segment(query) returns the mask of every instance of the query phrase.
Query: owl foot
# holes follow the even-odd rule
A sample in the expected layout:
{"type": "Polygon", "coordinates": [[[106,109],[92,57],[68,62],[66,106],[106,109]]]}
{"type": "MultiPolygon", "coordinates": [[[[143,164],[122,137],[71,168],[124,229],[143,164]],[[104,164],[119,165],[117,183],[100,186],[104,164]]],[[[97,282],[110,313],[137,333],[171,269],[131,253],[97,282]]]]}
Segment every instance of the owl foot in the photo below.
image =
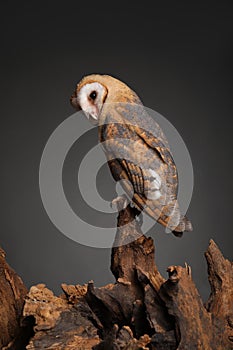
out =
{"type": "Polygon", "coordinates": [[[129,202],[128,198],[124,194],[120,196],[119,196],[112,200],[111,205],[110,203],[111,207],[112,208],[117,207],[115,208],[119,211],[123,210],[128,206],[129,202]]]}
{"type": "Polygon", "coordinates": [[[138,224],[140,227],[143,225],[143,217],[144,216],[140,215],[136,217],[138,224]]]}
{"type": "Polygon", "coordinates": [[[134,213],[136,220],[140,227],[142,226],[143,222],[143,218],[142,211],[137,208],[133,202],[131,202],[130,205],[134,212],[134,213]]]}

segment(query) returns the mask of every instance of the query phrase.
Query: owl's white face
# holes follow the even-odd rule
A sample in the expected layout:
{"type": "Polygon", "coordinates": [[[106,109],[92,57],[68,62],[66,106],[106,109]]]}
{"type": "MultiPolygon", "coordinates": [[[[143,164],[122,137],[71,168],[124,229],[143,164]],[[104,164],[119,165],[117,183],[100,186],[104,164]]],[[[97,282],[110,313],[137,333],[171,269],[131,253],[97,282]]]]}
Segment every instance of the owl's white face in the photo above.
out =
{"type": "Polygon", "coordinates": [[[74,101],[72,101],[72,103],[76,108],[80,107],[90,121],[94,124],[98,124],[98,120],[107,94],[107,90],[104,86],[97,82],[92,82],[94,83],[88,83],[81,87],[81,88],[78,92],[77,90],[77,94],[74,98],[73,96],[74,101]]]}

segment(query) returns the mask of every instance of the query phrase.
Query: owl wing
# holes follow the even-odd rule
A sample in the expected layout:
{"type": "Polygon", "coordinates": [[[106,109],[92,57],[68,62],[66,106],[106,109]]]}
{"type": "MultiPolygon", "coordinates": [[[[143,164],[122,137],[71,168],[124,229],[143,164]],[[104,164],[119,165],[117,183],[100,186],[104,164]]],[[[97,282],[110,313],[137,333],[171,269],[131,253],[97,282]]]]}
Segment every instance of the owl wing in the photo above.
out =
{"type": "Polygon", "coordinates": [[[157,205],[155,205],[155,201],[153,199],[153,206],[152,201],[147,198],[145,194],[145,177],[141,168],[133,163],[128,161],[124,159],[114,159],[111,158],[108,162],[109,167],[112,174],[115,180],[118,181],[123,180],[121,184],[125,191],[132,200],[134,204],[139,211],[145,210],[148,215],[157,220],[160,216],[161,212],[161,207],[157,200],[157,205]]]}
{"type": "MultiPolygon", "coordinates": [[[[116,181],[125,180],[122,185],[138,209],[145,211],[150,216],[162,224],[173,230],[177,229],[181,221],[181,216],[177,201],[178,178],[175,164],[166,139],[162,131],[156,122],[145,113],[140,105],[139,109],[135,109],[125,112],[125,107],[118,107],[118,117],[114,119],[112,114],[110,120],[102,128],[100,134],[102,141],[104,141],[106,154],[111,172],[116,181]]],[[[186,225],[182,223],[179,231],[184,231],[186,225]]]]}
{"type": "Polygon", "coordinates": [[[125,180],[121,183],[124,189],[139,210],[145,210],[148,215],[157,220],[159,219],[163,210],[167,204],[173,202],[173,207],[168,211],[171,212],[174,207],[174,199],[176,199],[177,185],[174,162],[168,158],[168,153],[163,145],[159,144],[159,149],[152,147],[140,137],[141,133],[139,134],[130,130],[125,126],[125,133],[129,133],[127,138],[122,138],[122,133],[119,129],[123,126],[116,124],[106,126],[110,129],[108,133],[114,133],[115,137],[105,141],[106,153],[110,170],[113,176],[116,181],[125,180]],[[168,161],[173,164],[173,172],[168,165],[168,161]],[[167,158],[165,163],[165,156],[167,158]],[[163,153],[159,150],[163,150],[163,153]]]}
{"type": "Polygon", "coordinates": [[[118,114],[119,114],[123,117],[124,123],[131,132],[131,134],[137,134],[145,143],[149,147],[154,150],[161,159],[166,163],[170,165],[172,164],[175,165],[170,149],[167,139],[158,123],[149,114],[145,108],[142,104],[119,104],[116,108],[118,114]]]}

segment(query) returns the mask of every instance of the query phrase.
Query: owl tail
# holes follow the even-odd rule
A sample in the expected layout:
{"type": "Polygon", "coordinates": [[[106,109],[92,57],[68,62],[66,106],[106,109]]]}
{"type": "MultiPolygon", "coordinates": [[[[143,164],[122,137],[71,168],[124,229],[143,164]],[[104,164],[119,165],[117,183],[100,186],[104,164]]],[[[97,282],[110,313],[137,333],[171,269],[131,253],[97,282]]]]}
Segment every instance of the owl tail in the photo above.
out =
{"type": "Polygon", "coordinates": [[[181,217],[179,224],[172,232],[175,236],[180,237],[182,236],[184,231],[191,232],[193,229],[192,225],[189,219],[185,216],[183,217],[181,217]]]}
{"type": "Polygon", "coordinates": [[[190,221],[186,216],[182,216],[180,212],[178,204],[176,200],[174,200],[164,207],[158,220],[157,221],[170,230],[171,230],[174,235],[178,237],[181,237],[184,231],[185,231],[189,232],[193,230],[192,225],[190,221]]]}

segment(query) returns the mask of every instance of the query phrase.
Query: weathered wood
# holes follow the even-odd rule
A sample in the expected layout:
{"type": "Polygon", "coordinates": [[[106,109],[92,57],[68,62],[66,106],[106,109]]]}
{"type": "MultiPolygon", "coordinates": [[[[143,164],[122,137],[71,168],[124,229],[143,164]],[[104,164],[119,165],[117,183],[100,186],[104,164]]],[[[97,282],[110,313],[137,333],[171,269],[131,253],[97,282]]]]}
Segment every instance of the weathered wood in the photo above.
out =
{"type": "Polygon", "coordinates": [[[170,266],[168,269],[169,279],[161,286],[160,295],[164,301],[169,314],[175,317],[175,330],[176,338],[179,344],[177,349],[182,350],[186,349],[193,350],[200,350],[202,349],[209,350],[213,349],[211,333],[212,332],[211,325],[211,317],[205,309],[199,294],[192,280],[190,267],[170,266]]]}
{"type": "Polygon", "coordinates": [[[218,247],[213,240],[211,240],[207,251],[205,254],[208,266],[209,281],[211,288],[211,293],[206,306],[207,310],[211,315],[213,328],[212,332],[213,336],[213,343],[218,344],[224,349],[233,350],[233,263],[224,258],[218,247]]]}
{"type": "Polygon", "coordinates": [[[94,324],[96,317],[85,301],[83,299],[83,295],[87,291],[81,286],[69,286],[63,285],[66,296],[58,297],[53,294],[44,284],[40,284],[31,288],[26,299],[23,315],[26,317],[33,316],[35,320],[35,324],[34,328],[35,334],[26,348],[31,350],[40,349],[52,349],[61,350],[66,349],[73,350],[82,349],[91,350],[93,346],[99,343],[99,337],[97,333],[97,329],[94,324]],[[71,299],[75,301],[73,305],[71,299]]]}
{"type": "Polygon", "coordinates": [[[5,259],[5,252],[0,247],[0,349],[2,349],[9,344],[11,349],[16,349],[16,346],[22,345],[25,341],[28,342],[28,336],[32,335],[31,333],[27,335],[27,326],[26,324],[22,324],[20,328],[20,320],[22,313],[24,298],[27,293],[27,289],[23,283],[21,279],[15,272],[7,263],[5,259]],[[22,330],[26,331],[26,332],[22,332],[20,339],[18,338],[19,334],[22,330]]]}
{"type": "Polygon", "coordinates": [[[143,235],[138,221],[135,217],[135,211],[130,206],[119,212],[117,232],[111,258],[111,270],[116,279],[115,283],[99,288],[95,287],[93,281],[83,286],[78,285],[74,286],[62,285],[63,293],[60,297],[56,296],[42,284],[32,287],[26,298],[23,314],[25,324],[29,333],[35,332],[26,348],[22,346],[18,348],[10,345],[7,349],[15,350],[32,349],[30,350],[51,349],[64,350],[68,349],[119,350],[218,350],[233,350],[233,266],[231,262],[224,258],[216,244],[211,240],[206,254],[211,292],[208,302],[204,305],[192,279],[190,266],[172,266],[168,267],[168,279],[166,280],[161,276],[155,264],[155,250],[152,238],[143,235]]]}

